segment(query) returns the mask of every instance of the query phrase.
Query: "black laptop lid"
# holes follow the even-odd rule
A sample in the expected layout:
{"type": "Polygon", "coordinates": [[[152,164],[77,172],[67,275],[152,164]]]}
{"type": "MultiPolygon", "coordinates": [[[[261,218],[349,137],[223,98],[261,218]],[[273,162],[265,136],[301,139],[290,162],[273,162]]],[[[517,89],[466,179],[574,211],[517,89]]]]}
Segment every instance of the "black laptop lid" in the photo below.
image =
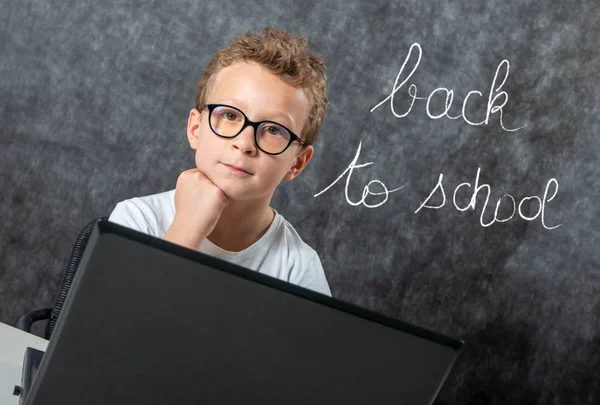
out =
{"type": "Polygon", "coordinates": [[[96,225],[26,404],[31,405],[63,404],[237,404],[261,403],[302,404],[334,403],[353,404],[428,404],[432,402],[462,347],[462,342],[387,318],[332,298],[102,220],[96,225]]]}

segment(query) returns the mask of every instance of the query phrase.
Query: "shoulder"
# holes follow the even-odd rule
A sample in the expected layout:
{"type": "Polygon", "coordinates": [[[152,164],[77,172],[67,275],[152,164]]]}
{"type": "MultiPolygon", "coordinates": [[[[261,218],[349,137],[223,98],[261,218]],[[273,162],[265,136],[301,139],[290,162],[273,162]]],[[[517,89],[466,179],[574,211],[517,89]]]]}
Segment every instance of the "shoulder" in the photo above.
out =
{"type": "Polygon", "coordinates": [[[280,214],[276,212],[276,221],[281,221],[278,225],[276,239],[278,254],[283,255],[290,266],[289,278],[289,282],[299,285],[330,296],[331,294],[320,259],[316,251],[306,243],[302,239],[294,227],[280,214]]]}
{"type": "Polygon", "coordinates": [[[312,247],[305,243],[297,231],[290,222],[285,219],[280,213],[276,212],[275,217],[275,221],[278,221],[278,229],[279,236],[285,238],[287,244],[289,248],[293,250],[295,254],[300,254],[304,256],[310,256],[317,255],[316,251],[312,247]]]}
{"type": "Polygon", "coordinates": [[[109,217],[109,221],[158,237],[162,237],[172,222],[175,214],[174,197],[175,189],[142,197],[136,197],[122,201],[117,204],[109,217]]]}

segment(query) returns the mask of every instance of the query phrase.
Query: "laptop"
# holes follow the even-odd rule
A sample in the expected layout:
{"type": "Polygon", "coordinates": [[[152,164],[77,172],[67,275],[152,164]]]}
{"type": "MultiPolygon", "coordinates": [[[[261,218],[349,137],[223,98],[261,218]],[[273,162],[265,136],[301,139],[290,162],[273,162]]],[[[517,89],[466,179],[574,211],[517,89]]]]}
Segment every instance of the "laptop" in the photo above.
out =
{"type": "Polygon", "coordinates": [[[25,400],[25,405],[168,404],[252,404],[256,403],[299,404],[432,404],[463,346],[462,342],[345,302],[171,243],[104,220],[96,224],[34,381],[25,400]]]}

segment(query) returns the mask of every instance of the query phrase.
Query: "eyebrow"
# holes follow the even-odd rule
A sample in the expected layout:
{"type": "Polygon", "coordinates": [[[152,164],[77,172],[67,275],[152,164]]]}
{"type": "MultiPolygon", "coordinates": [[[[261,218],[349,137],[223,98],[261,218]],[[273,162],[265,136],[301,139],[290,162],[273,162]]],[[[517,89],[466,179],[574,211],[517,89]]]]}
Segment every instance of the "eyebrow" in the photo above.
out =
{"type": "MultiPolygon", "coordinates": [[[[295,124],[294,120],[290,114],[286,114],[282,112],[276,112],[268,115],[276,118],[271,119],[267,119],[267,121],[273,121],[277,122],[277,119],[282,118],[287,122],[285,126],[290,127],[295,124]]],[[[240,109],[246,114],[243,108],[239,107],[239,105],[245,104],[239,100],[235,98],[225,98],[220,100],[215,104],[222,103],[229,104],[240,109]]],[[[258,121],[264,121],[263,119],[258,121]]]]}

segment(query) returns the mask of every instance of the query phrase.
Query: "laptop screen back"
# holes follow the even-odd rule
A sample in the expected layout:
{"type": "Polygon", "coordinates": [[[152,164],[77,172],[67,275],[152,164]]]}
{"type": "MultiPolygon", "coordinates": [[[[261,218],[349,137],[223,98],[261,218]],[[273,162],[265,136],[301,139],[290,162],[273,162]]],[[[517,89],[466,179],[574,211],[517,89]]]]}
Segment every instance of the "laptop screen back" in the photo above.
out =
{"type": "Polygon", "coordinates": [[[120,404],[141,403],[164,404],[333,403],[356,404],[428,404],[432,402],[457,356],[462,343],[376,314],[340,301],[107,222],[100,222],[94,231],[26,404],[120,404]]]}

